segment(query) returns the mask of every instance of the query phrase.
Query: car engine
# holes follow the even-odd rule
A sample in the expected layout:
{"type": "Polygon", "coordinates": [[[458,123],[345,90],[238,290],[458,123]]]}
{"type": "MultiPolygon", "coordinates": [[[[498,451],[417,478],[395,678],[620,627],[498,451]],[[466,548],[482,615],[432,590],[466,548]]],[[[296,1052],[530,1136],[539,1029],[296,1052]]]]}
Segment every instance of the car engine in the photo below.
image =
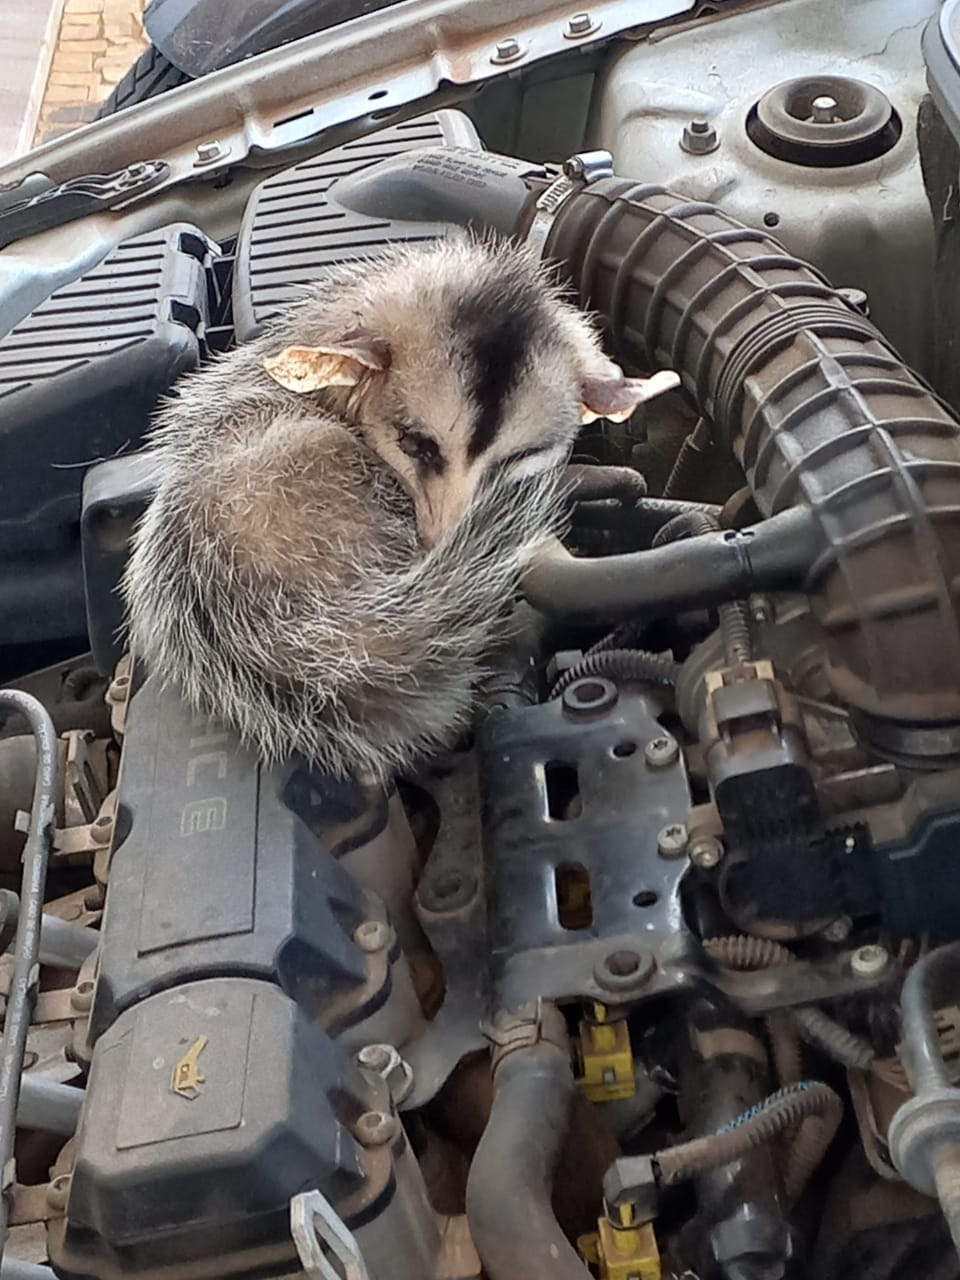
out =
{"type": "MultiPolygon", "coordinates": [[[[0,339],[0,525],[0,920],[4,1042],[0,1073],[6,1279],[205,1280],[303,1275],[324,1280],[892,1280],[960,1277],[960,388],[956,355],[960,148],[960,5],[926,0],[707,4],[503,77],[459,105],[404,119],[372,115],[365,135],[299,160],[259,182],[228,237],[185,218],[130,238],[62,282],[0,339]],[[675,369],[683,386],[622,422],[586,426],[571,458],[567,532],[529,566],[463,740],[387,788],[322,776],[296,759],[267,768],[215,721],[194,715],[126,649],[118,590],[131,532],[152,497],[149,417],[182,373],[247,340],[331,265],[466,228],[513,234],[554,264],[628,372],[675,369]]],[[[25,209],[44,197],[0,189],[0,245],[25,209]]],[[[585,12],[569,17],[569,37],[594,32],[585,12]]]]}

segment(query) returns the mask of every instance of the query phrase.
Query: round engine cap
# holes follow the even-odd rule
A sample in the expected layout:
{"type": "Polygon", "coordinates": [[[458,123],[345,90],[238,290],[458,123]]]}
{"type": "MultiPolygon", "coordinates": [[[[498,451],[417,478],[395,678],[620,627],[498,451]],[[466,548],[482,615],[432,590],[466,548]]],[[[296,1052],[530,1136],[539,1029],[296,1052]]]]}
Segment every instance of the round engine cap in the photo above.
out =
{"type": "Polygon", "coordinates": [[[875,87],[851,78],[825,75],[788,80],[767,91],[751,109],[747,121],[747,135],[764,152],[779,159],[809,167],[834,167],[854,165],[875,159],[889,151],[899,139],[902,129],[899,117],[887,97],[875,87]]]}

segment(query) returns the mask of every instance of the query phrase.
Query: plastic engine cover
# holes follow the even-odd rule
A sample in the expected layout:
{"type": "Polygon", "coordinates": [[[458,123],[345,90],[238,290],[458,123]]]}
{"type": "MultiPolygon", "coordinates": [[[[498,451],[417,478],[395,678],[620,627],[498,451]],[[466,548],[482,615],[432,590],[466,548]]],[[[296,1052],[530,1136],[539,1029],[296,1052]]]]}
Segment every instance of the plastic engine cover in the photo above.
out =
{"type": "Polygon", "coordinates": [[[188,984],[150,998],[121,1015],[98,1043],[84,1104],[65,1219],[50,1225],[49,1248],[59,1275],[106,1278],[128,1274],[168,1275],[177,1279],[285,1270],[295,1255],[289,1228],[289,1199],[309,1185],[337,1204],[364,1191],[363,1155],[347,1127],[370,1105],[367,1087],[352,1062],[305,1013],[270,983],[224,977],[188,984]]]}
{"type": "Polygon", "coordinates": [[[214,246],[192,225],[175,225],[125,242],[84,277],[60,289],[0,341],[0,473],[3,477],[4,502],[0,520],[0,603],[5,644],[84,635],[86,622],[80,568],[79,524],[82,480],[88,464],[138,447],[157,400],[184,371],[197,366],[208,307],[206,270],[214,246]]]}
{"type": "Polygon", "coordinates": [[[365,916],[363,895],[353,880],[279,798],[290,771],[264,771],[231,732],[189,712],[181,700],[148,679],[130,702],[124,745],[115,838],[97,984],[89,1028],[94,1043],[125,1009],[159,990],[212,975],[252,976],[276,983],[328,1029],[336,1031],[371,1012],[389,994],[389,981],[374,994],[363,954],[350,936],[365,916]]]}
{"type": "Polygon", "coordinates": [[[351,208],[338,200],[337,184],[380,162],[417,149],[451,146],[482,149],[470,119],[457,111],[443,111],[404,122],[309,160],[264,181],[249,199],[237,245],[233,293],[234,322],[238,341],[249,340],[272,314],[295,298],[328,267],[347,261],[375,256],[396,242],[414,243],[433,240],[450,232],[446,224],[416,221],[395,221],[351,208]]]}

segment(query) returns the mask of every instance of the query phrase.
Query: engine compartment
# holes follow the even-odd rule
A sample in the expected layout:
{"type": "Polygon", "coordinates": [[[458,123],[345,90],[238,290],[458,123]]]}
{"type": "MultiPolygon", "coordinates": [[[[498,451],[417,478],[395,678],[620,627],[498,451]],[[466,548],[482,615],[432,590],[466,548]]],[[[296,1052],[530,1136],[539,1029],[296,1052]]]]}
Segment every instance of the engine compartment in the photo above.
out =
{"type": "MultiPolygon", "coordinates": [[[[0,342],[3,469],[16,478],[0,556],[7,683],[40,698],[60,739],[37,1007],[27,1036],[10,1237],[64,1277],[559,1278],[721,1280],[958,1275],[950,1232],[960,1015],[956,990],[959,662],[954,556],[958,468],[950,230],[960,152],[928,88],[920,35],[937,10],[928,0],[788,1],[702,14],[608,47],[587,112],[572,97],[535,159],[520,114],[510,155],[498,155],[496,92],[509,104],[521,88],[489,86],[468,108],[397,123],[264,180],[227,242],[186,221],[133,241],[56,293],[0,342]],[[194,717],[125,652],[117,587],[132,526],[151,498],[150,456],[137,452],[152,406],[183,371],[248,338],[326,264],[448,234],[467,225],[538,237],[628,369],[676,368],[685,387],[620,424],[593,423],[578,441],[566,539],[525,577],[509,634],[478,691],[472,732],[389,790],[312,774],[300,761],[266,769],[216,723],[194,717]]],[[[13,713],[0,720],[0,858],[8,945],[17,913],[18,811],[30,809],[36,748],[13,713]]],[[[559,82],[532,79],[530,103],[547,101],[559,82]]],[[[8,1012],[15,984],[9,951],[0,961],[8,1012]]]]}

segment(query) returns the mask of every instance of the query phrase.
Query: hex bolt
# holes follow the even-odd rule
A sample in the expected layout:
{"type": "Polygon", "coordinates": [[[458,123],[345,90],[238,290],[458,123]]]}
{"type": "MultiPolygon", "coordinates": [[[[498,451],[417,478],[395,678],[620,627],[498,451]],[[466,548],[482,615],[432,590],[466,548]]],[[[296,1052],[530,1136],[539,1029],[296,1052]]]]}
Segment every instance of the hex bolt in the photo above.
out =
{"type": "Polygon", "coordinates": [[[357,1060],[360,1065],[372,1071],[379,1073],[383,1071],[390,1065],[391,1057],[391,1047],[383,1044],[372,1044],[362,1048],[357,1055],[357,1060]]]}
{"type": "Polygon", "coordinates": [[[723,846],[718,838],[711,836],[699,836],[692,841],[689,846],[689,859],[698,869],[707,870],[715,868],[723,857],[723,846]]]}
{"type": "Polygon", "coordinates": [[[864,978],[876,977],[886,969],[891,959],[886,948],[878,944],[870,944],[858,948],[851,957],[851,970],[857,977],[864,978]]]}
{"type": "Polygon", "coordinates": [[[830,124],[835,122],[838,105],[836,99],[828,95],[821,95],[812,100],[812,119],[813,123],[830,124]]]}
{"type": "Polygon", "coordinates": [[[217,139],[197,144],[196,151],[196,164],[209,164],[221,157],[221,144],[217,139]]]}
{"type": "Polygon", "coordinates": [[[581,12],[574,15],[568,20],[564,34],[566,38],[571,39],[583,38],[599,30],[601,23],[588,12],[581,12]]]}
{"type": "Polygon", "coordinates": [[[651,768],[665,768],[676,762],[679,756],[679,745],[675,739],[667,735],[662,735],[650,740],[645,747],[644,754],[646,762],[651,768]]]}
{"type": "Polygon", "coordinates": [[[509,64],[521,58],[524,52],[523,47],[518,39],[514,37],[508,37],[498,42],[495,52],[491,57],[491,62],[496,65],[509,64]]]}
{"type": "Polygon", "coordinates": [[[829,923],[822,931],[823,938],[827,941],[836,944],[844,943],[852,931],[852,922],[849,916],[841,915],[829,923]]]}
{"type": "Polygon", "coordinates": [[[688,834],[685,825],[680,823],[675,823],[663,827],[658,834],[658,853],[662,858],[671,859],[682,857],[686,852],[688,841],[688,834]]]}
{"type": "Polygon", "coordinates": [[[717,149],[720,145],[717,130],[709,121],[699,119],[690,121],[684,128],[681,136],[680,145],[682,149],[690,154],[699,155],[709,154],[717,149]]]}
{"type": "Polygon", "coordinates": [[[387,948],[392,942],[393,932],[390,926],[384,922],[371,920],[361,923],[354,932],[353,939],[357,946],[367,954],[374,954],[387,948]]]}
{"type": "Polygon", "coordinates": [[[370,1111],[362,1114],[357,1121],[355,1132],[357,1139],[363,1146],[370,1147],[382,1146],[392,1141],[400,1133],[400,1124],[397,1118],[385,1112],[377,1111],[370,1111]]]}
{"type": "Polygon", "coordinates": [[[393,1103],[398,1106],[407,1098],[413,1089],[414,1081],[413,1071],[394,1046],[387,1044],[372,1044],[363,1047],[357,1054],[358,1066],[381,1077],[387,1086],[393,1103]]]}

